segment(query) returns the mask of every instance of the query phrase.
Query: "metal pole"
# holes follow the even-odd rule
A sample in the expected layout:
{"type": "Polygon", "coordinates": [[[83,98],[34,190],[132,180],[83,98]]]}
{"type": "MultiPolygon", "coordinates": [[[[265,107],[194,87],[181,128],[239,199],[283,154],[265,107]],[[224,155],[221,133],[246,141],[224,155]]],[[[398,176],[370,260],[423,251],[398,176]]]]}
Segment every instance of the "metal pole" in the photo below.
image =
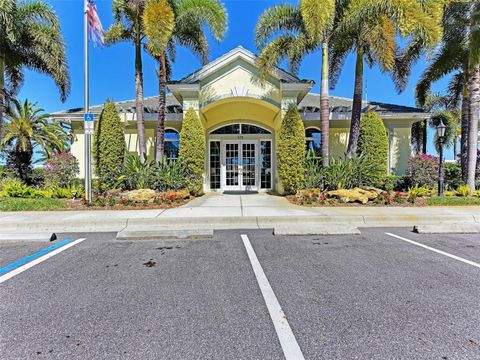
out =
{"type": "Polygon", "coordinates": [[[439,148],[439,169],[438,188],[438,196],[443,198],[444,194],[444,182],[443,163],[443,137],[439,139],[440,150],[439,148]]]}
{"type": "MultiPolygon", "coordinates": [[[[89,62],[88,39],[88,28],[87,5],[87,0],[84,0],[84,113],[87,114],[89,113],[89,62]]],[[[92,161],[91,152],[91,134],[85,132],[85,193],[86,199],[90,205],[92,201],[92,168],[91,159],[92,161]]]]}

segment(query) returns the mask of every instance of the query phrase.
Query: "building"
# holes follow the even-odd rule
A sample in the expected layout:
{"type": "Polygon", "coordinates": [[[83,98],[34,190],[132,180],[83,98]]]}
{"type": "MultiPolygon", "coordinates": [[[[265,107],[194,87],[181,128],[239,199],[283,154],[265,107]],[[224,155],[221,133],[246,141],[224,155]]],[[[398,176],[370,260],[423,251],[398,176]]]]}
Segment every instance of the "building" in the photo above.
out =
{"type": "MultiPolygon", "coordinates": [[[[319,95],[309,92],[315,82],[308,80],[302,80],[278,67],[262,81],[256,63],[256,55],[239,46],[184,78],[168,84],[166,127],[166,156],[173,159],[178,156],[179,139],[184,109],[193,108],[199,115],[206,133],[207,145],[204,191],[257,191],[278,190],[281,186],[276,171],[276,144],[283,114],[292,103],[299,108],[306,130],[306,146],[320,154],[321,133],[320,128],[319,95]]],[[[375,102],[364,102],[363,111],[374,110],[381,116],[387,129],[389,142],[388,173],[405,174],[408,159],[411,155],[410,141],[412,123],[423,120],[427,115],[421,109],[375,102]]],[[[343,156],[347,148],[352,103],[351,99],[330,97],[330,147],[331,157],[336,158],[343,156]]],[[[70,122],[75,136],[71,151],[80,161],[83,177],[84,157],[83,109],[72,109],[53,114],[55,118],[70,122]]],[[[134,154],[138,151],[135,116],[135,100],[116,103],[124,122],[128,150],[134,154]]],[[[145,98],[145,124],[149,158],[154,156],[155,129],[157,117],[158,97],[145,98]]],[[[91,112],[99,114],[103,105],[91,107],[91,112]]]]}

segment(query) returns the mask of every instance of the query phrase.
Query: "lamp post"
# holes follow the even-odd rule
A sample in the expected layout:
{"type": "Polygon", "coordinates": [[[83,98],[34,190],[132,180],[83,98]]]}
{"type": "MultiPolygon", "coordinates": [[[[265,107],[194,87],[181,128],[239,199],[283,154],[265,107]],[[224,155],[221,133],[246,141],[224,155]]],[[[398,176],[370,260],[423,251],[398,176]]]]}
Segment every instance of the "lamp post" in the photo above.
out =
{"type": "Polygon", "coordinates": [[[441,119],[440,122],[436,127],[437,135],[439,143],[439,157],[438,190],[438,196],[443,198],[444,194],[444,183],[443,160],[443,144],[445,135],[446,127],[441,119]]]}

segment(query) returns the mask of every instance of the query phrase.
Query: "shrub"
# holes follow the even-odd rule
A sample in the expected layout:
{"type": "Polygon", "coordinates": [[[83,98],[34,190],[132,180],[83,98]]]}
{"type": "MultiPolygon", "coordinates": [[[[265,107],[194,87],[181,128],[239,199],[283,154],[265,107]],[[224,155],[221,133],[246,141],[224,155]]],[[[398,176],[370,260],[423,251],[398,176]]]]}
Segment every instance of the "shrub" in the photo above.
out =
{"type": "Polygon", "coordinates": [[[40,167],[36,168],[33,168],[29,176],[29,183],[37,187],[43,187],[45,183],[45,172],[44,168],[40,167]]]}
{"type": "Polygon", "coordinates": [[[106,190],[112,188],[115,184],[122,173],[124,166],[126,150],[124,131],[119,115],[114,103],[108,99],[95,127],[93,152],[94,156],[95,172],[98,177],[100,184],[100,190],[106,190]]]}
{"type": "Polygon", "coordinates": [[[206,156],[206,140],[204,128],[198,116],[194,110],[191,107],[185,114],[182,124],[182,128],[180,134],[179,158],[182,163],[188,170],[190,175],[187,180],[188,188],[191,193],[195,195],[201,194],[203,191],[203,174],[205,170],[206,156]]]}
{"type": "Polygon", "coordinates": [[[457,195],[463,197],[467,197],[471,195],[472,193],[472,191],[470,187],[466,185],[460,185],[457,189],[457,195]]]}
{"type": "Polygon", "coordinates": [[[379,186],[382,184],[386,176],[388,149],[388,140],[386,130],[382,120],[378,114],[374,111],[370,111],[364,114],[360,124],[360,131],[357,154],[364,154],[365,158],[375,166],[376,170],[372,175],[372,183],[377,183],[373,185],[379,186]]]}
{"type": "Polygon", "coordinates": [[[183,188],[186,188],[188,184],[187,181],[189,174],[188,170],[182,162],[176,161],[164,161],[164,162],[156,164],[152,177],[151,184],[151,188],[155,190],[160,191],[179,190],[183,188]]]}
{"type": "Polygon", "coordinates": [[[323,185],[323,174],[321,160],[317,158],[313,152],[308,151],[305,158],[304,165],[304,179],[303,188],[308,189],[317,188],[321,188],[323,185]]]}
{"type": "Polygon", "coordinates": [[[142,161],[138,155],[129,154],[126,159],[125,166],[121,175],[118,177],[114,187],[120,186],[128,190],[144,189],[149,188],[155,168],[156,163],[153,161],[147,162],[146,155],[142,161]]]}
{"type": "Polygon", "coordinates": [[[2,194],[7,197],[24,198],[43,198],[47,197],[47,193],[44,191],[30,187],[17,179],[9,179],[9,180],[2,182],[2,194]]]}
{"type": "Polygon", "coordinates": [[[45,165],[45,180],[46,186],[56,186],[65,187],[70,184],[78,176],[79,172],[79,165],[78,161],[72,154],[63,152],[54,155],[45,165]]]}
{"type": "Polygon", "coordinates": [[[278,173],[286,194],[290,194],[294,193],[300,188],[304,181],[305,136],[305,131],[303,123],[296,107],[290,106],[283,119],[281,126],[277,150],[278,168],[278,173]]]}
{"type": "Polygon", "coordinates": [[[431,188],[435,187],[438,180],[438,158],[436,157],[424,154],[419,154],[409,159],[407,173],[408,178],[410,186],[426,186],[431,188]]]}
{"type": "Polygon", "coordinates": [[[462,184],[462,180],[461,165],[457,163],[445,163],[444,166],[444,180],[445,184],[448,189],[455,189],[460,185],[462,184]]]}
{"type": "Polygon", "coordinates": [[[401,190],[403,179],[400,177],[396,175],[387,175],[384,180],[382,188],[385,190],[389,191],[396,190],[401,190]]]}
{"type": "Polygon", "coordinates": [[[362,156],[355,156],[351,159],[340,159],[331,161],[329,167],[323,169],[322,180],[322,187],[329,190],[344,189],[348,189],[365,186],[371,186],[376,180],[373,174],[377,173],[377,169],[374,164],[367,160],[366,157],[361,155],[362,156]]]}
{"type": "Polygon", "coordinates": [[[432,195],[432,189],[427,186],[418,186],[418,184],[413,187],[409,188],[408,191],[409,196],[413,198],[420,197],[428,196],[432,195]]]}

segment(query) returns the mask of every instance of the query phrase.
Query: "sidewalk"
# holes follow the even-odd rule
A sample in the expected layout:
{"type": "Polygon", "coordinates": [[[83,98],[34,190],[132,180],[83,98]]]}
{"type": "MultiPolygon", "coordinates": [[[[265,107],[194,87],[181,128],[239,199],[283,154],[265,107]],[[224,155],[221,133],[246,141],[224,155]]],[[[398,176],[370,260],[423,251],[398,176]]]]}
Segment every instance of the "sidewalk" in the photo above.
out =
{"type": "Polygon", "coordinates": [[[265,194],[251,194],[233,195],[212,193],[196,199],[180,208],[147,210],[106,210],[84,211],[26,212],[0,212],[0,233],[16,232],[20,231],[29,232],[43,231],[62,232],[92,232],[132,230],[148,230],[152,228],[179,229],[226,229],[271,228],[279,224],[297,226],[304,224],[347,225],[363,227],[431,225],[440,224],[480,224],[480,207],[426,207],[422,208],[398,207],[328,207],[312,208],[293,205],[284,198],[265,194]]]}

